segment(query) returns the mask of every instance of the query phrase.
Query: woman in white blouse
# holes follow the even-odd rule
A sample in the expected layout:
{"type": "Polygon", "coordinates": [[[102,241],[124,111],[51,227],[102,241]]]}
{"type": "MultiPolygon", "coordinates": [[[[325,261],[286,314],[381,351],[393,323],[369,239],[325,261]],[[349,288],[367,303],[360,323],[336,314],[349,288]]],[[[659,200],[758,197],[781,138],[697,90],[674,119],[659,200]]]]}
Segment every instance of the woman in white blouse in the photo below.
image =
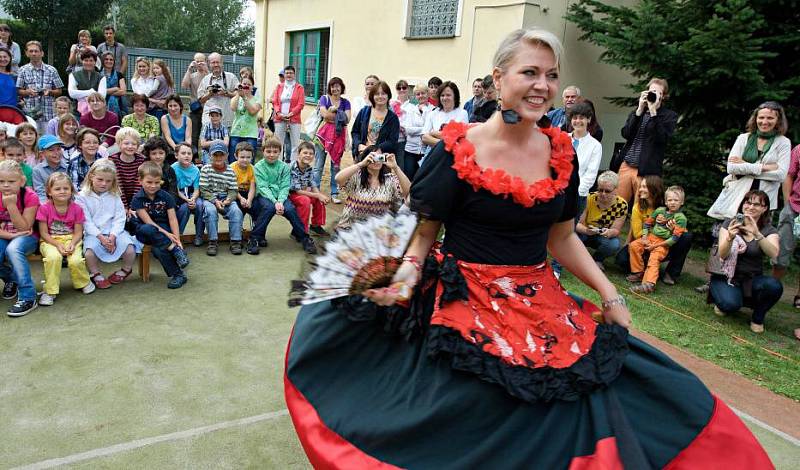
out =
{"type": "Polygon", "coordinates": [[[157,87],[158,83],[151,73],[151,66],[149,61],[143,57],[139,57],[136,61],[134,72],[131,82],[131,86],[134,94],[140,94],[149,97],[154,93],[157,87]]]}
{"type": "Polygon", "coordinates": [[[418,104],[414,104],[410,100],[405,102],[402,107],[404,112],[401,121],[401,126],[404,130],[406,135],[405,150],[402,169],[404,174],[411,180],[413,180],[424,152],[424,145],[422,141],[422,137],[427,115],[435,108],[428,101],[428,89],[425,83],[420,83],[415,86],[413,92],[416,100],[418,104]]]}
{"type": "Polygon", "coordinates": [[[567,112],[567,118],[571,125],[573,130],[570,134],[577,157],[579,165],[578,212],[577,219],[585,208],[590,188],[594,185],[602,158],[602,145],[587,131],[594,118],[594,114],[589,104],[581,102],[573,105],[567,112]]]}
{"type": "Polygon", "coordinates": [[[468,114],[464,109],[460,108],[460,94],[457,85],[451,81],[447,81],[438,87],[437,92],[439,103],[437,108],[428,113],[423,130],[422,142],[426,145],[425,155],[438,143],[441,138],[440,132],[444,125],[452,121],[467,123],[469,122],[468,114]]]}

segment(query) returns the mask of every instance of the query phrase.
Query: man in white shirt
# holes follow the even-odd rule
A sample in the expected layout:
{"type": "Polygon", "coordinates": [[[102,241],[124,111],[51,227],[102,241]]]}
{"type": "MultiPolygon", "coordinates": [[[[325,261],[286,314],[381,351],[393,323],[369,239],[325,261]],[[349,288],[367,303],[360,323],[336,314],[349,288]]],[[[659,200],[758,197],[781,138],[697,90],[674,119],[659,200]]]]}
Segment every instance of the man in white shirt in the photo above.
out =
{"type": "Polygon", "coordinates": [[[209,73],[207,62],[205,54],[199,52],[194,55],[193,60],[189,65],[181,81],[181,87],[190,90],[190,111],[189,115],[192,122],[192,145],[197,148],[201,129],[204,106],[199,102],[200,84],[209,73]]]}
{"type": "Polygon", "coordinates": [[[202,123],[206,124],[210,122],[208,109],[212,106],[216,106],[222,109],[222,122],[226,127],[230,128],[233,120],[233,112],[230,107],[230,102],[239,84],[238,78],[233,73],[223,71],[223,57],[218,53],[215,52],[208,55],[208,62],[210,73],[201,80],[197,90],[199,102],[204,106],[203,110],[202,123]]]}

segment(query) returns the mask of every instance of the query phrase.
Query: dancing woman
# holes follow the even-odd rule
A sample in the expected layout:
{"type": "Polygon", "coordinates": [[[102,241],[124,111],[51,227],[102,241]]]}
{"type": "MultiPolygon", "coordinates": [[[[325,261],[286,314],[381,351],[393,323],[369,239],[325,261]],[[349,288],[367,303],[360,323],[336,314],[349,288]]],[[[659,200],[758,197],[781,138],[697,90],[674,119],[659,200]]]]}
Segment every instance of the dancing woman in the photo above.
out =
{"type": "Polygon", "coordinates": [[[397,303],[401,289],[387,288],[365,292],[370,301],[358,296],[306,306],[299,312],[287,353],[285,384],[286,400],[302,445],[315,468],[636,468],[773,468],[766,454],[742,422],[693,375],[650,346],[627,334],[631,316],[622,298],[594,262],[573,231],[577,203],[578,169],[569,137],[542,118],[558,92],[561,46],[556,36],[541,30],[516,30],[501,43],[494,60],[493,79],[504,106],[483,125],[448,124],[417,175],[409,197],[421,220],[394,280],[415,288],[407,307],[397,303]],[[549,249],[569,271],[601,295],[602,309],[566,294],[545,261],[549,249]],[[431,251],[442,223],[446,229],[443,245],[431,251]]]}

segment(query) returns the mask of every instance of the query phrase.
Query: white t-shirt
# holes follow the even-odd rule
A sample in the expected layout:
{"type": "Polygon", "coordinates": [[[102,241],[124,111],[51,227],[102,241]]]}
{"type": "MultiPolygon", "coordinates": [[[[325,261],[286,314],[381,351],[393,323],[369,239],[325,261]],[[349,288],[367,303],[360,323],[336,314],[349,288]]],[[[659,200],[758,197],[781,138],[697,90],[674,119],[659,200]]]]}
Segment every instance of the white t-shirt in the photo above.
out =
{"type": "Polygon", "coordinates": [[[291,82],[285,81],[280,99],[281,105],[281,114],[285,115],[290,112],[291,98],[293,94],[295,87],[296,81],[291,82]]]}
{"type": "MultiPolygon", "coordinates": [[[[446,124],[452,121],[467,123],[469,122],[468,114],[463,108],[456,108],[447,113],[442,108],[436,108],[427,114],[423,131],[423,135],[434,131],[438,131],[446,124]]],[[[432,148],[428,146],[425,150],[426,155],[432,148]]]]}
{"type": "Polygon", "coordinates": [[[573,139],[573,145],[575,148],[578,159],[579,171],[579,182],[578,195],[584,197],[588,196],[589,191],[595,182],[602,158],[602,144],[588,133],[580,139],[573,139]]]}
{"type": "Polygon", "coordinates": [[[425,103],[421,108],[407,100],[402,106],[403,113],[401,124],[405,130],[406,138],[405,151],[411,153],[418,154],[422,154],[424,149],[421,139],[427,115],[434,109],[431,104],[425,103]]]}

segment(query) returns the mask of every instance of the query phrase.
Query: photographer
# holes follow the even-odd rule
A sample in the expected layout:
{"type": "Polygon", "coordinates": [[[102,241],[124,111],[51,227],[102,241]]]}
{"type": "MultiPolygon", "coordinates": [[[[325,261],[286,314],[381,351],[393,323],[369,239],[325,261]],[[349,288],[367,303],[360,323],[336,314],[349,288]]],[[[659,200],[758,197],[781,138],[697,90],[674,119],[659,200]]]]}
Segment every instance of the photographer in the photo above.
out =
{"type": "Polygon", "coordinates": [[[663,161],[667,144],[675,129],[677,121],[677,113],[662,106],[668,95],[668,84],[666,80],[654,77],[648,84],[647,90],[641,92],[637,109],[630,113],[621,133],[627,142],[623,148],[611,161],[610,170],[619,173],[619,195],[630,204],[638,189],[640,176],[653,175],[661,176],[663,161]]]}
{"type": "Polygon", "coordinates": [[[23,110],[28,115],[38,115],[36,119],[40,132],[44,131],[48,121],[55,117],[54,104],[55,97],[61,96],[64,84],[55,68],[42,62],[43,52],[41,44],[37,41],[28,41],[25,51],[30,62],[19,69],[16,84],[19,96],[23,98],[24,103],[23,110]]]}
{"type": "Polygon", "coordinates": [[[181,87],[190,90],[190,111],[189,115],[192,122],[192,145],[194,149],[198,148],[199,137],[202,126],[203,105],[199,100],[200,83],[209,72],[205,54],[199,52],[194,55],[193,60],[189,65],[181,81],[181,87]]]}
{"type": "Polygon", "coordinates": [[[394,154],[390,153],[382,153],[380,148],[374,145],[366,146],[356,160],[355,164],[340,171],[336,176],[336,182],[342,187],[348,195],[341,217],[336,228],[347,228],[356,221],[398,210],[409,193],[411,183],[399,167],[394,154]]]}
{"type": "Polygon", "coordinates": [[[255,157],[255,151],[258,147],[258,115],[262,108],[257,97],[253,95],[253,78],[244,75],[230,103],[230,107],[234,114],[233,124],[230,130],[229,156],[228,158],[230,163],[236,160],[236,148],[238,143],[244,141],[248,142],[254,150],[252,156],[255,157]]]}
{"type": "Polygon", "coordinates": [[[229,72],[225,72],[223,68],[223,58],[219,53],[213,52],[208,57],[208,62],[210,70],[209,74],[202,78],[198,87],[199,101],[203,106],[203,110],[202,123],[207,125],[210,121],[208,109],[212,106],[219,107],[223,112],[222,121],[223,125],[229,128],[232,124],[233,118],[233,113],[230,106],[230,102],[239,84],[238,78],[233,74],[229,72]]]}

